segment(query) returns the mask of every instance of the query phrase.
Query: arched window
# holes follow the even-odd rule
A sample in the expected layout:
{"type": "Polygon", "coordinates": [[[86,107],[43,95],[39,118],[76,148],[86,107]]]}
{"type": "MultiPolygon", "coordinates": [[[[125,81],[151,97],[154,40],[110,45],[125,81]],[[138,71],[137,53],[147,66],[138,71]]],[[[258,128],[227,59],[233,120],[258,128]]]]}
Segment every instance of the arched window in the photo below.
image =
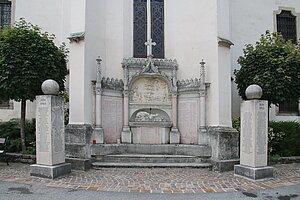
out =
{"type": "MultiPolygon", "coordinates": [[[[147,49],[144,43],[150,38],[147,38],[147,24],[148,26],[147,17],[147,0],[134,0],[134,29],[133,33],[134,40],[133,38],[134,57],[143,58],[147,57],[147,49]]],[[[152,41],[157,44],[153,47],[152,53],[155,58],[164,58],[164,0],[151,0],[151,6],[150,10],[151,14],[151,35],[152,41]]]]}

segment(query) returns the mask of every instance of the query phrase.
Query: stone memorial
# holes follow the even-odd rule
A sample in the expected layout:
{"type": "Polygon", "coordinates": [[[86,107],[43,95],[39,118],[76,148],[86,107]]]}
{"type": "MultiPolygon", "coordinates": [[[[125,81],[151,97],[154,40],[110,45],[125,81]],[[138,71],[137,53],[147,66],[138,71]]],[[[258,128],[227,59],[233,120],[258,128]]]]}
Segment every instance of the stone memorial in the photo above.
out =
{"type": "Polygon", "coordinates": [[[267,158],[268,126],[268,102],[263,100],[259,100],[262,95],[262,89],[257,85],[250,85],[246,90],[246,95],[249,100],[242,102],[241,107],[241,135],[240,140],[241,144],[240,149],[240,165],[235,165],[234,168],[235,175],[239,175],[247,178],[255,180],[273,177],[273,168],[267,166],[267,158]]]}
{"type": "Polygon", "coordinates": [[[30,173],[32,176],[36,176],[48,178],[52,178],[53,179],[57,177],[65,174],[71,172],[71,163],[65,163],[65,145],[64,112],[64,101],[62,97],[55,96],[59,90],[59,86],[56,81],[50,80],[46,80],[42,86],[42,90],[45,95],[41,95],[36,97],[37,104],[36,113],[36,150],[37,164],[31,165],[30,168],[30,173]]]}

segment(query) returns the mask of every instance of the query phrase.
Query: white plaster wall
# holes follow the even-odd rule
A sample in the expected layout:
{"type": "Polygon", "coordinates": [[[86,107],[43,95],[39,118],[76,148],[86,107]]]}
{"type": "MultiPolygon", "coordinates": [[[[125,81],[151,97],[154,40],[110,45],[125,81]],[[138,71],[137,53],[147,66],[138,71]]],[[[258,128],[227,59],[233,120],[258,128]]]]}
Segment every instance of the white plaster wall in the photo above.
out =
{"type": "MultiPolygon", "coordinates": [[[[13,109],[0,109],[0,122],[4,122],[8,121],[12,119],[21,118],[21,103],[19,102],[15,102],[14,100],[13,105],[13,109]]],[[[25,118],[28,120],[30,120],[35,117],[36,104],[35,102],[27,101],[26,102],[26,114],[25,118]]]]}
{"type": "MultiPolygon", "coordinates": [[[[243,54],[243,49],[245,44],[253,44],[259,40],[261,34],[265,33],[266,30],[275,31],[274,11],[278,11],[280,7],[286,7],[295,8],[296,13],[300,13],[300,0],[248,0],[249,1],[241,0],[230,0],[231,20],[231,37],[234,44],[232,48],[231,63],[232,61],[232,74],[234,69],[239,69],[240,67],[237,63],[238,57],[243,54]]],[[[232,87],[234,88],[232,99],[233,99],[233,105],[232,113],[233,117],[238,117],[240,112],[240,98],[237,94],[236,89],[236,85],[233,83],[232,87]]],[[[297,27],[298,33],[300,33],[300,27],[297,27]]],[[[272,118],[270,115],[270,119],[272,118]]]]}
{"type": "MultiPolygon", "coordinates": [[[[211,83],[207,96],[207,124],[210,126],[231,126],[230,113],[228,111],[228,107],[230,110],[230,94],[230,86],[228,90],[229,83],[226,81],[230,78],[225,76],[229,73],[221,74],[225,71],[221,68],[229,68],[230,72],[230,66],[222,64],[219,59],[219,56],[224,56],[224,54],[219,54],[217,37],[219,36],[219,26],[217,21],[230,11],[223,11],[226,13],[221,15],[221,17],[217,16],[218,6],[223,9],[223,6],[219,6],[216,0],[191,0],[187,1],[175,0],[165,0],[165,49],[167,58],[176,58],[179,64],[178,79],[183,79],[199,77],[199,63],[203,58],[206,63],[206,82],[211,83]],[[220,80],[222,77],[225,81],[220,80]],[[223,90],[226,90],[224,94],[223,90]]],[[[223,31],[226,38],[229,35],[228,30],[229,30],[228,25],[224,25],[228,28],[223,31]]]]}
{"type": "MultiPolygon", "coordinates": [[[[85,41],[81,41],[77,43],[75,42],[70,43],[70,57],[69,61],[70,65],[70,88],[69,92],[70,98],[69,107],[70,105],[70,109],[69,124],[83,124],[89,122],[88,115],[88,110],[86,107],[90,101],[87,101],[93,97],[89,96],[91,97],[86,96],[87,92],[85,83],[87,79],[86,75],[85,62],[85,41]]],[[[81,32],[85,32],[85,28],[86,2],[85,0],[72,0],[70,7],[70,20],[71,18],[70,25],[70,32],[73,33],[81,32]]]]}
{"type": "Polygon", "coordinates": [[[66,42],[67,33],[70,30],[66,30],[68,27],[68,20],[66,21],[64,17],[68,14],[68,5],[70,0],[51,0],[51,4],[45,1],[37,0],[16,0],[15,5],[15,20],[19,20],[20,18],[24,18],[25,20],[41,27],[43,31],[45,31],[51,34],[55,34],[56,38],[55,42],[59,45],[62,42],[66,42]]]}

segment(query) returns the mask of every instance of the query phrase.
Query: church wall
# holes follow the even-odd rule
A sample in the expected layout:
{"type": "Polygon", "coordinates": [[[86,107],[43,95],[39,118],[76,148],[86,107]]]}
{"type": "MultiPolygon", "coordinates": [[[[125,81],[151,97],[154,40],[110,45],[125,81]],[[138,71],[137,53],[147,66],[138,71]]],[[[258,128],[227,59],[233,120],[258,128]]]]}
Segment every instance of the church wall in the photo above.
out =
{"type": "MultiPolygon", "coordinates": [[[[176,58],[179,64],[178,75],[178,80],[199,77],[199,63],[203,58],[206,63],[206,82],[211,83],[207,95],[207,124],[211,126],[230,126],[230,118],[227,111],[221,111],[224,114],[220,114],[220,100],[221,90],[224,89],[219,79],[221,74],[224,76],[219,66],[218,43],[217,38],[218,36],[217,1],[213,1],[209,0],[205,1],[189,0],[191,1],[169,0],[165,0],[165,42],[166,58],[176,58]]],[[[230,101],[230,96],[223,96],[227,101],[230,101]]],[[[225,89],[227,89],[230,84],[229,82],[225,89]]],[[[222,66],[226,68],[231,66],[222,66]]],[[[229,77],[224,79],[229,80],[229,77]]]]}
{"type": "MultiPolygon", "coordinates": [[[[87,69],[85,66],[85,41],[80,41],[76,42],[74,41],[70,43],[70,56],[69,63],[71,67],[70,72],[70,108],[70,124],[84,124],[89,122],[89,105],[92,105],[88,100],[92,98],[88,96],[90,91],[92,90],[87,88],[91,85],[87,81],[87,69]]],[[[70,9],[71,22],[70,33],[76,33],[85,32],[85,26],[86,4],[86,0],[76,0],[72,1],[70,9]]]]}
{"type": "MultiPolygon", "coordinates": [[[[245,44],[255,44],[255,42],[259,40],[261,34],[265,33],[266,30],[275,31],[275,23],[274,12],[279,10],[280,7],[291,8],[295,9],[296,13],[300,13],[300,7],[299,0],[266,0],[262,1],[258,0],[245,1],[237,0],[230,0],[231,18],[231,30],[232,42],[235,44],[232,48],[231,63],[232,61],[232,77],[234,77],[233,72],[235,69],[239,69],[240,67],[237,62],[238,57],[243,54],[243,49],[245,46],[245,44]]],[[[239,117],[240,113],[240,102],[241,100],[237,93],[236,84],[232,82],[233,91],[232,94],[232,103],[233,107],[232,112],[233,117],[239,117]]],[[[300,27],[298,22],[297,30],[298,34],[298,40],[300,37],[300,27]]],[[[277,120],[279,120],[281,116],[276,116],[277,120]]],[[[285,120],[288,118],[284,117],[280,120],[285,120]]],[[[290,120],[294,118],[293,117],[289,117],[290,120]]],[[[272,116],[269,117],[272,119],[272,116]]],[[[273,117],[275,118],[275,114],[273,117]]]]}

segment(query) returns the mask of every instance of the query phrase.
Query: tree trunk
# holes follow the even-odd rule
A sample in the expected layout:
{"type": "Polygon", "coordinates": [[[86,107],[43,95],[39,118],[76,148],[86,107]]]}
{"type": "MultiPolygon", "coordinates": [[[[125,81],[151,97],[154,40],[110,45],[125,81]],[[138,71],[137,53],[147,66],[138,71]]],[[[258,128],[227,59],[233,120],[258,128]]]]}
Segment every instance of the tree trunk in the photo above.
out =
{"type": "Polygon", "coordinates": [[[26,150],[25,139],[25,122],[26,106],[26,101],[27,100],[23,99],[21,101],[21,115],[20,128],[21,132],[20,133],[21,139],[21,143],[22,151],[25,151],[26,150]]]}

